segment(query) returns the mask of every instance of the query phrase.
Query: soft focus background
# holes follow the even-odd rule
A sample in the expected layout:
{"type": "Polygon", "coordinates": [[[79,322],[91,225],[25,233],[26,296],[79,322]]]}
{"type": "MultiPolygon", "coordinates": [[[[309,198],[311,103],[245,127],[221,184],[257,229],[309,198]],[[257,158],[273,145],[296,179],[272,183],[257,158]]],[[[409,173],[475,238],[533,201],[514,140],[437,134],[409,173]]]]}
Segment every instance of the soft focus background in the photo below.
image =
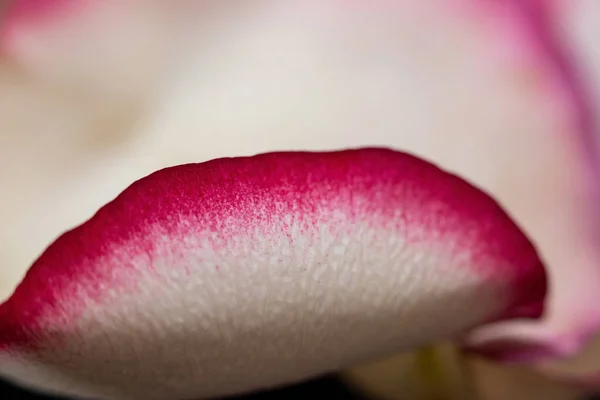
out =
{"type": "MultiPolygon", "coordinates": [[[[136,179],[165,166],[214,158],[288,149],[326,149],[374,145],[389,146],[413,152],[434,161],[489,191],[506,207],[538,245],[549,265],[554,286],[547,329],[525,327],[517,333],[551,338],[555,334],[588,340],[600,327],[600,277],[597,209],[600,97],[600,2],[593,0],[447,0],[443,1],[399,0],[358,1],[316,0],[182,1],[0,0],[0,285],[0,297],[7,298],[36,256],[60,233],[81,222],[136,179]]],[[[468,378],[476,383],[480,400],[583,400],[600,388],[600,352],[591,345],[565,361],[517,368],[470,358],[468,378]]],[[[368,398],[385,400],[416,399],[413,386],[423,385],[413,368],[413,354],[348,371],[340,378],[329,378],[250,398],[289,399],[317,396],[344,399],[359,396],[348,388],[361,388],[368,398]]],[[[38,398],[3,383],[0,387],[0,399],[38,398]]],[[[460,355],[441,360],[445,372],[452,378],[460,355]]],[[[465,380],[464,370],[455,379],[465,380]]]]}

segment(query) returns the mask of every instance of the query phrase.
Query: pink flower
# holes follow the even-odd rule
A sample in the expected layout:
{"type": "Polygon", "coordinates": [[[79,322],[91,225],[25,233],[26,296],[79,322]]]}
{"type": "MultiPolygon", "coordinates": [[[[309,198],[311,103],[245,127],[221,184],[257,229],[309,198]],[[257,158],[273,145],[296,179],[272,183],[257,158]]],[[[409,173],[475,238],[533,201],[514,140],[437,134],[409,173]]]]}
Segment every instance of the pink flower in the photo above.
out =
{"type": "Polygon", "coordinates": [[[594,368],[584,374],[545,362],[575,355],[598,329],[600,316],[597,236],[597,110],[600,67],[590,31],[600,16],[594,2],[458,0],[430,3],[414,1],[258,1],[249,3],[181,2],[176,5],[62,0],[44,3],[18,0],[6,7],[1,42],[0,129],[20,135],[0,138],[6,156],[1,181],[13,190],[3,201],[3,273],[16,283],[32,262],[30,273],[0,310],[4,351],[0,372],[20,382],[72,394],[133,397],[214,395],[266,387],[349,366],[370,357],[461,335],[469,349],[505,361],[525,361],[541,371],[572,381],[592,383],[594,368]],[[463,337],[465,331],[503,316],[534,316],[541,310],[524,308],[543,295],[540,267],[525,236],[531,239],[549,270],[550,295],[544,320],[491,323],[463,337]],[[38,258],[39,254],[61,232],[83,222],[130,183],[164,167],[223,157],[237,158],[164,170],[136,183],[81,226],[59,238],[38,258]],[[240,156],[283,150],[313,150],[321,153],[277,153],[248,159],[240,156]],[[365,149],[388,146],[402,152],[365,149]],[[359,146],[364,150],[329,153],[359,146]],[[485,193],[491,194],[510,218],[485,193]]]}

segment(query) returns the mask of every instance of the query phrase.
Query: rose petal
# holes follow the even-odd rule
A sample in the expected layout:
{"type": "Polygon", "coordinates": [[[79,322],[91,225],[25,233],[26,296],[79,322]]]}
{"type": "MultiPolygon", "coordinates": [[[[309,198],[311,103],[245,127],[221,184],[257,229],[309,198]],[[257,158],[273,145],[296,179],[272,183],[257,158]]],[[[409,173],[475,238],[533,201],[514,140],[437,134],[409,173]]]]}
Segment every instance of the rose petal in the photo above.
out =
{"type": "Polygon", "coordinates": [[[254,9],[220,21],[219,28],[199,27],[195,44],[211,37],[211,43],[187,54],[188,65],[165,96],[164,105],[145,128],[145,141],[139,153],[159,165],[277,149],[325,149],[353,145],[391,145],[435,161],[491,192],[535,241],[551,270],[552,295],[546,321],[493,330],[481,331],[470,339],[470,345],[487,354],[511,360],[566,356],[576,353],[600,325],[600,270],[597,266],[600,250],[596,244],[598,186],[593,118],[585,77],[578,72],[579,63],[556,35],[552,20],[569,2],[524,1],[450,1],[433,4],[414,1],[382,2],[353,2],[353,8],[338,2],[257,2],[254,9]]]}
{"type": "MultiPolygon", "coordinates": [[[[580,30],[581,26],[568,28],[568,25],[581,20],[581,11],[600,17],[600,8],[585,2],[561,2],[562,7],[552,12],[544,7],[545,3],[523,2],[524,14],[537,38],[548,62],[553,65],[574,111],[576,123],[574,133],[578,134],[581,157],[579,179],[582,188],[571,193],[571,205],[582,209],[572,215],[571,228],[556,235],[554,240],[548,235],[529,230],[527,218],[517,218],[536,239],[542,254],[549,264],[552,293],[546,318],[543,324],[507,324],[497,328],[489,327],[472,337],[468,348],[505,361],[532,362],[550,358],[573,357],[600,327],[600,304],[598,297],[600,290],[600,252],[596,243],[600,235],[600,217],[596,206],[599,200],[600,164],[598,118],[600,114],[597,79],[600,74],[594,74],[590,68],[593,63],[595,52],[582,46],[580,37],[578,46],[572,46],[577,42],[569,31],[575,29],[580,30]]],[[[565,212],[557,210],[549,215],[554,219],[561,219],[556,216],[565,212]]],[[[510,203],[504,204],[512,211],[510,203]]]]}
{"type": "Polygon", "coordinates": [[[490,197],[465,182],[417,158],[382,148],[325,153],[275,153],[246,158],[226,159],[165,169],[137,182],[81,226],[63,235],[36,261],[11,298],[0,307],[0,372],[22,383],[79,396],[158,399],[219,396],[297,381],[393,350],[404,349],[459,334],[487,320],[540,316],[545,289],[545,274],[533,246],[490,197]]]}
{"type": "MultiPolygon", "coordinates": [[[[594,161],[597,169],[600,164],[597,159],[599,153],[597,150],[600,146],[599,140],[600,134],[598,130],[600,114],[600,53],[597,46],[597,38],[600,34],[600,3],[592,0],[580,0],[561,13],[563,33],[564,39],[572,50],[577,55],[582,75],[586,78],[586,88],[592,99],[591,122],[596,127],[587,138],[586,143],[591,155],[597,157],[594,161]]],[[[600,339],[596,333],[595,339],[577,355],[560,362],[547,362],[540,366],[541,371],[560,382],[590,390],[600,387],[600,339]]],[[[567,310],[571,307],[570,302],[563,305],[567,310]]],[[[577,288],[577,281],[572,284],[577,288]]],[[[595,261],[596,269],[599,261],[595,261]]],[[[568,282],[569,276],[564,277],[568,282]]],[[[596,172],[595,179],[599,179],[596,172]]]]}
{"type": "MultiPolygon", "coordinates": [[[[112,157],[99,163],[93,172],[70,183],[68,195],[56,195],[49,207],[47,195],[34,195],[24,223],[8,225],[2,243],[15,243],[2,252],[3,264],[19,266],[31,259],[55,232],[68,227],[124,182],[167,165],[279,149],[323,149],[364,145],[386,145],[405,149],[431,159],[493,193],[537,243],[552,272],[553,293],[548,324],[525,327],[527,334],[510,334],[522,344],[546,345],[548,355],[573,353],[596,327],[598,311],[598,251],[593,230],[596,186],[581,141],[581,102],[577,103],[554,58],[549,56],[519,5],[533,2],[455,1],[432,3],[416,1],[346,3],[337,1],[273,2],[257,1],[242,12],[233,7],[230,15],[211,24],[196,24],[184,58],[173,60],[185,66],[161,99],[165,102],[137,132],[140,144],[122,159],[133,160],[116,165],[132,167],[119,174],[112,157]]],[[[85,88],[91,63],[70,62],[64,65],[85,65],[80,74],[63,73],[61,68],[36,68],[66,60],[46,42],[36,46],[15,45],[9,48],[20,64],[52,81],[85,88]],[[83,76],[79,86],[70,78],[83,76]]],[[[90,92],[117,93],[104,87],[129,91],[128,80],[112,79],[110,73],[90,92]]],[[[108,40],[116,25],[108,19],[98,25],[98,37],[111,43],[126,43],[120,39],[108,40]]],[[[107,51],[105,59],[118,68],[129,63],[120,62],[119,52],[107,51]]],[[[33,174],[26,180],[33,188],[50,180],[33,174]]],[[[84,36],[85,22],[62,38],[84,36]]],[[[116,13],[133,18],[144,13],[116,13]]],[[[22,204],[21,196],[15,196],[14,204],[22,204]]],[[[154,34],[152,29],[140,36],[154,34]]],[[[135,39],[127,43],[135,48],[135,39]]]]}
{"type": "Polygon", "coordinates": [[[7,7],[0,25],[0,55],[5,59],[17,64],[31,75],[42,79],[44,83],[60,87],[62,91],[92,97],[110,109],[138,106],[151,96],[169,59],[168,47],[175,31],[172,7],[165,7],[164,2],[146,3],[134,2],[83,0],[12,0],[7,7]]]}
{"type": "Polygon", "coordinates": [[[59,232],[82,222],[97,208],[111,199],[128,184],[142,175],[138,172],[128,175],[123,167],[108,180],[93,179],[99,169],[104,174],[123,164],[118,160],[135,138],[133,128],[155,97],[151,95],[160,82],[160,72],[168,58],[166,45],[170,37],[170,12],[159,12],[159,5],[143,7],[139,2],[72,0],[11,0],[0,6],[0,142],[0,187],[4,187],[0,212],[3,228],[0,232],[1,269],[0,274],[0,298],[5,299],[30,264],[59,232]],[[73,205],[63,197],[85,186],[85,193],[73,193],[73,205]]]}

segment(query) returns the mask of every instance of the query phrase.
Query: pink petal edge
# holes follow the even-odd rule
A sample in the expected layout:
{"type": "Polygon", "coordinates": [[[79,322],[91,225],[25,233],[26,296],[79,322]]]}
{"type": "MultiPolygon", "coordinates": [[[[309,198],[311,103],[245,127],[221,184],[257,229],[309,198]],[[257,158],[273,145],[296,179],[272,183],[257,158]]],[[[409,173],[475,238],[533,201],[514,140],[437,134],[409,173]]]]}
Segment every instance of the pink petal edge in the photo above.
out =
{"type": "Polygon", "coordinates": [[[373,148],[320,153],[304,152],[269,153],[251,157],[220,159],[164,169],[136,182],[84,224],[60,236],[33,265],[12,296],[0,308],[0,373],[21,383],[60,393],[88,396],[153,398],[226,395],[295,381],[342,368],[370,357],[461,334],[484,322],[516,317],[539,318],[546,293],[545,271],[532,244],[493,199],[461,179],[415,157],[391,150],[373,148]],[[281,273],[278,282],[266,282],[267,298],[258,294],[263,280],[246,283],[243,279],[271,279],[281,273]],[[242,313],[230,307],[232,301],[241,301],[242,313]],[[285,313],[268,316],[280,305],[285,313]],[[222,319],[212,320],[213,312],[223,312],[222,319]],[[339,252],[336,242],[350,240],[339,252]],[[174,310],[151,314],[173,304],[174,310]],[[323,242],[336,237],[331,248],[323,242]],[[258,338],[251,335],[252,329],[258,329],[258,338]],[[341,286],[340,278],[350,280],[341,286]]]}
{"type": "MultiPolygon", "coordinates": [[[[560,82],[566,100],[571,104],[576,113],[576,125],[572,135],[578,136],[582,151],[587,160],[587,178],[589,182],[590,198],[600,200],[600,142],[600,131],[597,124],[592,97],[584,81],[584,74],[580,73],[578,57],[571,53],[564,43],[561,31],[561,16],[572,3],[563,1],[524,0],[509,2],[521,20],[519,24],[525,26],[528,38],[524,41],[533,43],[533,47],[560,82]]],[[[558,332],[555,326],[547,329],[538,325],[545,324],[543,320],[514,330],[510,328],[489,326],[467,340],[463,347],[466,352],[509,363],[538,363],[546,360],[568,358],[578,353],[600,329],[600,313],[593,314],[574,319],[573,325],[558,332]]],[[[592,218],[598,221],[594,232],[589,233],[595,237],[600,238],[600,217],[598,210],[592,210],[592,218]]],[[[545,318],[553,318],[549,313],[545,318]]]]}
{"type": "Polygon", "coordinates": [[[90,2],[85,0],[76,1],[70,0],[9,0],[0,14],[0,50],[10,49],[14,36],[19,34],[21,29],[28,29],[30,25],[43,25],[49,23],[58,22],[70,13],[74,12],[85,3],[90,2]]]}

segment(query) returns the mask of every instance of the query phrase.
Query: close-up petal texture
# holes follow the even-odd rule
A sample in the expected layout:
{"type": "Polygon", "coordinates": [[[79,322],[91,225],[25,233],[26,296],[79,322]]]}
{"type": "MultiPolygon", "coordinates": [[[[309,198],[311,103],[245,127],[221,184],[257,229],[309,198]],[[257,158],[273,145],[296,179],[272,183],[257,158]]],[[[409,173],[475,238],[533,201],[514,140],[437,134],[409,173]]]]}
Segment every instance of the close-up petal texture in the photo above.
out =
{"type": "Polygon", "coordinates": [[[481,323],[515,317],[537,317],[541,314],[546,287],[545,273],[534,248],[520,230],[490,197],[462,180],[410,155],[383,149],[366,149],[324,153],[274,153],[247,158],[225,159],[164,169],[135,183],[83,225],[59,237],[33,265],[13,295],[0,308],[0,373],[25,384],[88,398],[134,399],[201,398],[233,394],[293,382],[332,371],[396,350],[403,350],[464,333],[481,323]]]}
{"type": "MultiPolygon", "coordinates": [[[[600,387],[600,213],[600,93],[599,2],[595,0],[267,0],[237,1],[0,0],[0,281],[1,373],[21,384],[92,398],[166,398],[236,393],[297,381],[380,358],[393,361],[349,370],[345,380],[376,399],[403,399],[395,389],[389,397],[377,377],[390,376],[399,387],[420,373],[419,346],[450,339],[452,357],[440,361],[442,374],[451,374],[467,357],[472,372],[455,375],[458,382],[471,375],[482,399],[552,398],[570,400],[600,387]],[[541,264],[547,267],[548,293],[540,319],[518,318],[539,316],[544,284],[541,264]]],[[[436,386],[419,376],[407,386],[436,386]]]]}

